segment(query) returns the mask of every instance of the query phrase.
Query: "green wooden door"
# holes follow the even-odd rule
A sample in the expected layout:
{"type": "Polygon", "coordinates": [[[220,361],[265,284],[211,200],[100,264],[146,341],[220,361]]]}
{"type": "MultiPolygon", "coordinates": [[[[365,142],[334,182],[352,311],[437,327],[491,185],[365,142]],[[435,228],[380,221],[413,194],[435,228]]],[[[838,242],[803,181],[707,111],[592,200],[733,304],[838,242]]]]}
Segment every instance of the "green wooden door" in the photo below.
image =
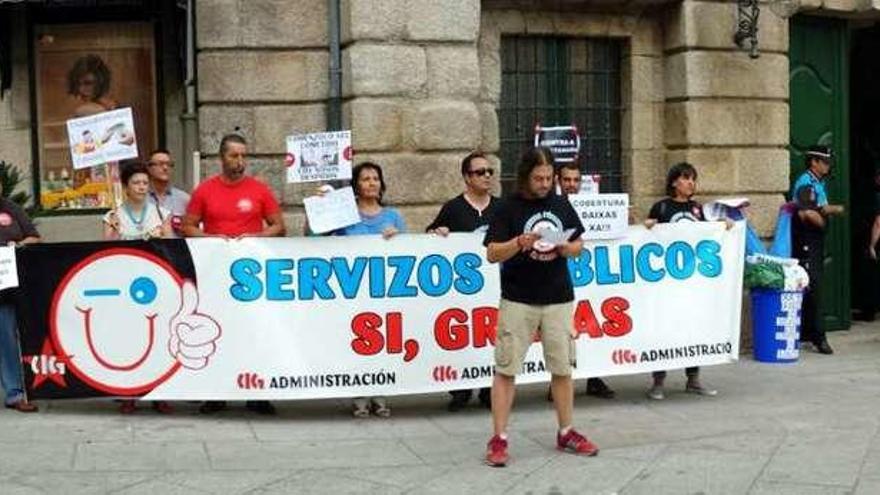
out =
{"type": "MultiPolygon", "coordinates": [[[[791,180],[795,180],[804,170],[804,153],[810,145],[821,144],[831,146],[836,156],[828,186],[829,202],[846,206],[849,212],[849,184],[848,59],[848,36],[845,21],[812,17],[800,16],[792,19],[790,29],[790,120],[791,180]]],[[[831,220],[826,239],[824,276],[822,290],[821,311],[826,330],[848,329],[850,322],[850,224],[847,218],[836,217],[831,220]]]]}

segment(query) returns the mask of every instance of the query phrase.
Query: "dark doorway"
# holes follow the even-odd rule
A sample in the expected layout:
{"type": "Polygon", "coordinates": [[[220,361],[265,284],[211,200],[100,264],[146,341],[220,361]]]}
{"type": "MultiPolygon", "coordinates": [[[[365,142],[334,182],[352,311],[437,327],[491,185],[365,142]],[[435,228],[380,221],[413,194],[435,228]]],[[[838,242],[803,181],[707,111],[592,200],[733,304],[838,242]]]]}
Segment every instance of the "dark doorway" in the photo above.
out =
{"type": "Polygon", "coordinates": [[[866,255],[873,219],[880,210],[880,189],[873,179],[880,170],[880,74],[880,58],[876,57],[880,50],[880,23],[869,27],[852,30],[851,35],[851,121],[851,209],[850,216],[852,237],[851,250],[854,318],[872,320],[880,307],[880,273],[877,262],[869,259],[866,255]]]}

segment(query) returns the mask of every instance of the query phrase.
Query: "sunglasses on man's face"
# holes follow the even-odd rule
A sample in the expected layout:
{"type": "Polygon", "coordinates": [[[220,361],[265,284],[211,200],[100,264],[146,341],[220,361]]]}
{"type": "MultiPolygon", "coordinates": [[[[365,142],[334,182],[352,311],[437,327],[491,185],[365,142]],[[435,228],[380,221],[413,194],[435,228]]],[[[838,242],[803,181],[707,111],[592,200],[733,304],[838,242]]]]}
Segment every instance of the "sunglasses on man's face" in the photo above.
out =
{"type": "Polygon", "coordinates": [[[484,176],[488,176],[490,177],[494,175],[494,169],[492,168],[481,168],[483,169],[470,170],[467,175],[476,176],[474,175],[484,176]]]}

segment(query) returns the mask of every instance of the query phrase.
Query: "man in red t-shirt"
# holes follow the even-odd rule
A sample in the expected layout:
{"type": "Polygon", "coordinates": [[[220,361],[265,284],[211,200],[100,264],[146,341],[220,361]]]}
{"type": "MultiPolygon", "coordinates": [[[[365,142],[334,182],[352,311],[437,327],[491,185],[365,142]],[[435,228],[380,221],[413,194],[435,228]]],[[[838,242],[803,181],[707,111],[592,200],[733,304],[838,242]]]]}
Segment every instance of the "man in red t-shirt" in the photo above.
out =
{"type": "MultiPolygon", "coordinates": [[[[223,137],[220,145],[221,173],[201,183],[193,192],[183,221],[182,230],[186,237],[199,237],[212,236],[228,238],[284,236],[285,232],[280,206],[269,188],[261,182],[244,174],[247,164],[246,158],[247,142],[239,135],[231,134],[223,137]]],[[[261,414],[275,414],[275,409],[269,401],[248,401],[245,407],[261,414]]],[[[225,409],[226,403],[222,401],[206,401],[200,408],[200,413],[209,414],[225,409]]]]}
{"type": "Polygon", "coordinates": [[[269,188],[261,182],[244,174],[247,164],[246,158],[247,148],[246,141],[240,135],[231,134],[223,137],[220,145],[221,173],[201,183],[192,194],[183,223],[182,229],[186,237],[215,236],[233,238],[250,236],[257,237],[283,236],[285,232],[280,206],[269,188]]]}

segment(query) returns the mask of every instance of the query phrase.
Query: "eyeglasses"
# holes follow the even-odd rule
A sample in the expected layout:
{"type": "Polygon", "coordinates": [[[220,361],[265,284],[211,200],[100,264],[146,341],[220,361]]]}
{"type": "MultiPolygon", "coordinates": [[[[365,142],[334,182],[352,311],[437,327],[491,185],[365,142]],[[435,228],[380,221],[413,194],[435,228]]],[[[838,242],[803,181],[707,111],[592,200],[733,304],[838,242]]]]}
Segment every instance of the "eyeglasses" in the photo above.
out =
{"type": "Polygon", "coordinates": [[[484,176],[489,176],[489,177],[493,176],[495,172],[493,168],[484,168],[480,169],[467,171],[468,175],[473,176],[477,175],[484,176]]]}

